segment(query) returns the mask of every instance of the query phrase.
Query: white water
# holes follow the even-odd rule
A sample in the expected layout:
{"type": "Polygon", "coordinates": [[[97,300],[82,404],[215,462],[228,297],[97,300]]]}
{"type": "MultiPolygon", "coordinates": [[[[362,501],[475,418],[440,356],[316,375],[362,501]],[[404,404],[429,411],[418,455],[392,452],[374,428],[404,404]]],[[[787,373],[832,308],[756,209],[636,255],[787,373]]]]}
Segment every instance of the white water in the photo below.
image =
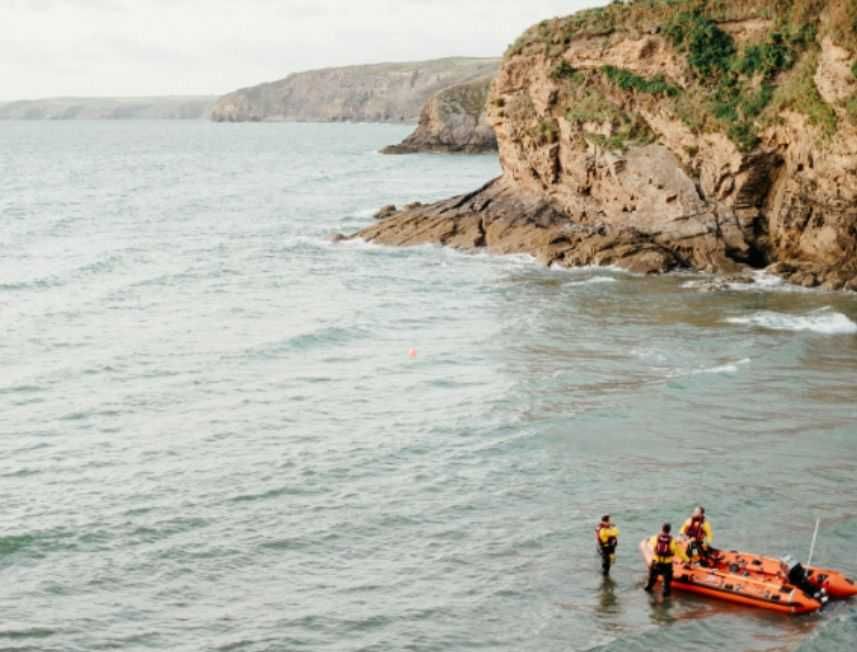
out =
{"type": "Polygon", "coordinates": [[[726,322],[738,325],[749,325],[771,330],[801,332],[806,331],[826,335],[842,335],[857,334],[857,324],[842,313],[832,311],[828,309],[821,309],[808,314],[798,315],[767,311],[761,311],[745,317],[736,317],[728,318],[726,322]]]}

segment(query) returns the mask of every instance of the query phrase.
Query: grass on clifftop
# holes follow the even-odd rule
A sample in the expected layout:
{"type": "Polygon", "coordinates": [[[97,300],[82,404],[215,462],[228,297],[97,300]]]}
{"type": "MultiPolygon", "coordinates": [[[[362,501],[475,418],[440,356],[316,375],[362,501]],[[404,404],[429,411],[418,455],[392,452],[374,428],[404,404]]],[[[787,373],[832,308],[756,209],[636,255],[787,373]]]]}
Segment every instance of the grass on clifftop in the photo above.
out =
{"type": "MultiPolygon", "coordinates": [[[[810,74],[809,81],[813,89],[808,88],[806,74],[795,74],[787,86],[798,86],[805,95],[804,101],[786,100],[782,93],[777,94],[779,76],[793,68],[803,52],[815,48],[816,26],[810,22],[797,28],[784,24],[775,27],[762,43],[751,43],[739,50],[732,36],[720,28],[715,22],[698,11],[677,13],[665,27],[664,32],[674,47],[685,55],[689,65],[696,73],[698,85],[706,91],[703,95],[710,111],[734,143],[743,151],[750,151],[760,142],[757,133],[762,116],[775,97],[782,97],[775,109],[782,109],[787,105],[810,116],[810,122],[820,126],[825,134],[830,131],[829,118],[833,115],[833,129],[835,129],[835,114],[823,101],[815,88],[810,74]],[[792,79],[801,79],[796,85],[792,79]]],[[[810,52],[804,59],[809,62],[810,52]]]]}
{"type": "MultiPolygon", "coordinates": [[[[836,114],[820,95],[813,80],[822,28],[839,44],[857,54],[857,0],[634,0],[626,3],[616,2],[601,8],[583,11],[568,17],[544,21],[527,31],[510,47],[506,57],[536,53],[555,61],[550,77],[579,85],[587,78],[560,57],[575,39],[608,36],[618,31],[636,39],[648,34],[660,34],[685,58],[694,78],[684,90],[662,77],[647,79],[627,70],[606,65],[601,70],[608,80],[623,90],[670,97],[674,111],[693,129],[699,131],[715,130],[725,132],[742,151],[750,151],[759,143],[758,131],[778,118],[777,112],[788,109],[805,114],[810,122],[828,136],[836,130],[836,114]],[[769,22],[770,29],[763,39],[748,43],[745,35],[738,43],[721,22],[760,18],[769,22]],[[818,19],[823,10],[833,18],[822,26],[818,19]]],[[[849,115],[855,110],[856,99],[847,106],[849,115]]],[[[857,78],[857,61],[851,68],[857,78]]]]}

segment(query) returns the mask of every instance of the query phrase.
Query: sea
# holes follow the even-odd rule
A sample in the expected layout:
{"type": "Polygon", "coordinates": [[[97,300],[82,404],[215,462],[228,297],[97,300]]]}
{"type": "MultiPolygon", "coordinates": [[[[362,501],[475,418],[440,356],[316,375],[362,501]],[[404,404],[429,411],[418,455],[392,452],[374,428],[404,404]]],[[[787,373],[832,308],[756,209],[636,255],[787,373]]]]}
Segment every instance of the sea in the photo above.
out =
{"type": "Polygon", "coordinates": [[[693,273],[644,278],[612,269],[547,269],[528,257],[457,252],[434,246],[391,248],[330,238],[369,225],[381,205],[436,200],[473,189],[499,173],[497,156],[382,156],[376,151],[408,134],[409,125],[0,121],[0,651],[35,651],[550,651],[725,650],[822,652],[857,649],[857,602],[832,604],[819,614],[789,617],[678,593],[666,601],[642,591],[646,572],[637,544],[670,520],[677,528],[697,504],[705,505],[718,547],[807,559],[816,520],[821,519],[814,561],[857,576],[857,295],[789,287],[759,271],[756,281],[707,292],[710,278],[693,273]],[[611,513],[621,531],[617,562],[608,581],[602,578],[592,533],[602,514],[611,513]]]}

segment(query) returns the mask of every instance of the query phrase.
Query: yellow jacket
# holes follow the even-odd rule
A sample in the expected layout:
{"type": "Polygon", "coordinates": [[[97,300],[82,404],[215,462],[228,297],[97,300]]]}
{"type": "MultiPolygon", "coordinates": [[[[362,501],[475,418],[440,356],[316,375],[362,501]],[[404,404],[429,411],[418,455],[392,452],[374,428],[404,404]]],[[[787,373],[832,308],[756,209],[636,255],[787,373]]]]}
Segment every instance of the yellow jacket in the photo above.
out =
{"type": "MultiPolygon", "coordinates": [[[[673,557],[676,556],[683,562],[688,562],[689,559],[683,547],[678,544],[674,537],[672,539],[670,545],[671,556],[666,557],[653,556],[653,563],[673,563],[673,557]]],[[[648,540],[652,550],[654,551],[656,547],[659,535],[655,535],[648,540]]]]}
{"type": "Polygon", "coordinates": [[[598,533],[599,541],[602,545],[607,545],[607,544],[611,538],[615,538],[617,541],[620,533],[619,529],[614,526],[614,527],[600,529],[598,533]]]}
{"type": "MultiPolygon", "coordinates": [[[[713,540],[713,532],[709,521],[707,518],[703,521],[702,528],[704,535],[703,543],[710,546],[713,540]]],[[[692,522],[692,517],[685,521],[680,531],[682,535],[687,535],[687,531],[692,522]]]]}

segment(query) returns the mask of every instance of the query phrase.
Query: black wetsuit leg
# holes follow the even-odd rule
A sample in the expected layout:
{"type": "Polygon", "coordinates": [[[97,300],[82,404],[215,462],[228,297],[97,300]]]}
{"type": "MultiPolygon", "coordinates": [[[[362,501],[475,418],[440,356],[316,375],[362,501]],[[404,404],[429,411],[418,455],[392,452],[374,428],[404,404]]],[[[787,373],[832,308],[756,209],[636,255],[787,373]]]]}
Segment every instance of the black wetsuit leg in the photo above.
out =
{"type": "Polygon", "coordinates": [[[602,561],[602,571],[605,576],[609,574],[612,563],[612,558],[615,553],[615,546],[607,546],[601,545],[599,548],[602,561]]]}
{"type": "Polygon", "coordinates": [[[662,568],[661,572],[663,576],[664,587],[663,588],[663,593],[664,597],[669,597],[671,590],[671,584],[673,577],[673,566],[670,562],[669,564],[661,564],[662,568]]]}
{"type": "Polygon", "coordinates": [[[653,563],[650,568],[649,579],[645,589],[647,591],[652,591],[659,576],[663,577],[664,584],[663,593],[666,598],[670,595],[671,587],[671,583],[673,576],[673,570],[672,563],[653,563]]]}

